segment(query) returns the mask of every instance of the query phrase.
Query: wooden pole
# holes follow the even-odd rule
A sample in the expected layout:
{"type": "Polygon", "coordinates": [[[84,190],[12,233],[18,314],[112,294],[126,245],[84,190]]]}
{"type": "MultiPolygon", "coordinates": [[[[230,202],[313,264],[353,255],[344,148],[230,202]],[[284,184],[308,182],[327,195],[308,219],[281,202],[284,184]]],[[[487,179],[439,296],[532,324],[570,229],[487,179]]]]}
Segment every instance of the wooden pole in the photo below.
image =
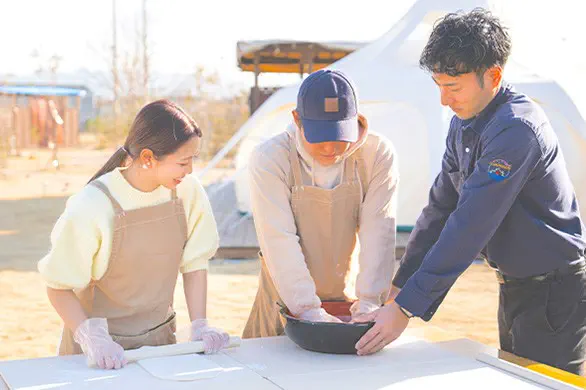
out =
{"type": "Polygon", "coordinates": [[[119,86],[119,82],[117,60],[117,36],[116,29],[117,31],[116,12],[116,0],[112,0],[112,65],[113,87],[113,107],[114,121],[115,129],[118,129],[119,97],[118,98],[119,86]]]}
{"type": "Polygon", "coordinates": [[[255,88],[258,88],[258,81],[260,70],[259,71],[260,56],[258,52],[256,54],[255,52],[254,65],[255,83],[255,88]]]}
{"type": "Polygon", "coordinates": [[[17,107],[17,100],[16,95],[12,95],[12,106],[11,104],[12,118],[11,124],[14,146],[14,152],[16,156],[20,155],[20,149],[22,142],[20,139],[20,135],[18,129],[18,123],[19,111],[17,107]]]}
{"type": "Polygon", "coordinates": [[[143,0],[143,7],[142,11],[143,21],[142,41],[143,57],[143,91],[145,103],[149,101],[149,62],[147,44],[147,10],[146,8],[147,0],[143,0]]]}
{"type": "Polygon", "coordinates": [[[73,130],[72,142],[75,146],[79,144],[79,122],[81,115],[80,116],[81,104],[81,97],[77,95],[76,100],[76,105],[74,121],[73,125],[74,132],[73,130]]]}
{"type": "Polygon", "coordinates": [[[260,54],[256,51],[254,59],[254,66],[255,82],[251,99],[250,115],[257,109],[260,102],[260,92],[258,84],[259,77],[260,71],[259,64],[260,66],[260,54]]]}

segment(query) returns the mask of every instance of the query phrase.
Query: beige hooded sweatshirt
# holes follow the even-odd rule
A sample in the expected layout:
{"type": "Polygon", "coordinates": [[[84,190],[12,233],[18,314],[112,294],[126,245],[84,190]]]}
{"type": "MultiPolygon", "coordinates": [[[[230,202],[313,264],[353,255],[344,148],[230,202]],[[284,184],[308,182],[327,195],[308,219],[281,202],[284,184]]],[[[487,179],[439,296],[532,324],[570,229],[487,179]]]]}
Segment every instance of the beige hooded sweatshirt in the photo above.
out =
{"type": "Polygon", "coordinates": [[[397,159],[392,143],[382,136],[361,128],[361,138],[334,165],[326,167],[314,162],[301,143],[301,133],[293,123],[287,130],[258,145],[252,153],[249,164],[251,203],[259,244],[272,279],[281,298],[292,313],[298,314],[321,305],[313,280],[305,263],[291,206],[291,190],[293,182],[289,157],[291,136],[296,138],[304,184],[330,189],[339,184],[344,159],[362,147],[362,155],[366,165],[366,175],[368,183],[360,215],[358,238],[359,251],[358,260],[358,273],[355,280],[348,281],[358,300],[352,311],[356,314],[367,313],[384,303],[391,283],[395,260],[397,186],[399,177],[397,159]]]}

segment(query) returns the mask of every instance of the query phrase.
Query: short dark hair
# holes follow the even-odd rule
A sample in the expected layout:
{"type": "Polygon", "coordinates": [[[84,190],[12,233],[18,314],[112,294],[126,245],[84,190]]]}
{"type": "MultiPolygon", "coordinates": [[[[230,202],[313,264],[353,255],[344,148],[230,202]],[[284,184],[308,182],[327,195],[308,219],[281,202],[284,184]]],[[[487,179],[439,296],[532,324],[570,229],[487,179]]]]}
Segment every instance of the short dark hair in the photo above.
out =
{"type": "Polygon", "coordinates": [[[420,58],[420,67],[431,73],[442,73],[452,76],[457,76],[461,74],[475,72],[480,76],[489,68],[496,66],[504,67],[511,51],[511,40],[506,28],[502,26],[498,18],[485,9],[477,8],[468,13],[449,13],[437,21],[420,58]]]}

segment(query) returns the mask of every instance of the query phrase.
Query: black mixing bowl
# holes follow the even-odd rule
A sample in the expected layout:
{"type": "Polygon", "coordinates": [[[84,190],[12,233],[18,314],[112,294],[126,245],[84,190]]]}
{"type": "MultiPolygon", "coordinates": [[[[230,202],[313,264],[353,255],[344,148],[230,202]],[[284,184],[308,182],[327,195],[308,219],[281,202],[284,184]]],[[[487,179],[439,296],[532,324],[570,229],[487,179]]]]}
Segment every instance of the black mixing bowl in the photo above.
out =
{"type": "MultiPolygon", "coordinates": [[[[285,307],[281,307],[280,314],[286,319],[285,332],[289,338],[299,346],[304,349],[317,352],[335,354],[356,354],[356,350],[355,345],[359,340],[374,324],[374,322],[360,323],[337,323],[315,322],[302,320],[291,315],[285,307]]],[[[344,321],[349,321],[351,317],[350,308],[352,302],[338,301],[325,301],[321,305],[328,313],[337,317],[344,321]]]]}

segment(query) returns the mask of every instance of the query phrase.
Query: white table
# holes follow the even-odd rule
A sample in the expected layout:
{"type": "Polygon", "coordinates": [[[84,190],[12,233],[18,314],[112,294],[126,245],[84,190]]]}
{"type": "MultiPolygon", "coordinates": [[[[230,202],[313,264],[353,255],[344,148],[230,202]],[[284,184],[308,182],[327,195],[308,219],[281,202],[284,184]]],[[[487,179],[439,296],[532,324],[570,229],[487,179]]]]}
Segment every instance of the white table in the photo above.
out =
{"type": "MultiPolygon", "coordinates": [[[[439,343],[433,343],[404,334],[400,339],[377,354],[369,356],[333,355],[316,353],[300,349],[286,337],[243,340],[240,347],[206,357],[225,369],[215,378],[189,382],[163,381],[152,376],[136,364],[130,364],[121,370],[111,371],[87,368],[82,355],[0,362],[0,374],[16,389],[96,389],[100,388],[117,389],[229,389],[250,390],[277,389],[350,389],[354,390],[441,388],[460,389],[481,388],[523,390],[548,388],[477,361],[474,357],[487,348],[477,343],[463,339],[439,343]]],[[[7,384],[0,380],[0,389],[8,389],[7,384]]]]}

